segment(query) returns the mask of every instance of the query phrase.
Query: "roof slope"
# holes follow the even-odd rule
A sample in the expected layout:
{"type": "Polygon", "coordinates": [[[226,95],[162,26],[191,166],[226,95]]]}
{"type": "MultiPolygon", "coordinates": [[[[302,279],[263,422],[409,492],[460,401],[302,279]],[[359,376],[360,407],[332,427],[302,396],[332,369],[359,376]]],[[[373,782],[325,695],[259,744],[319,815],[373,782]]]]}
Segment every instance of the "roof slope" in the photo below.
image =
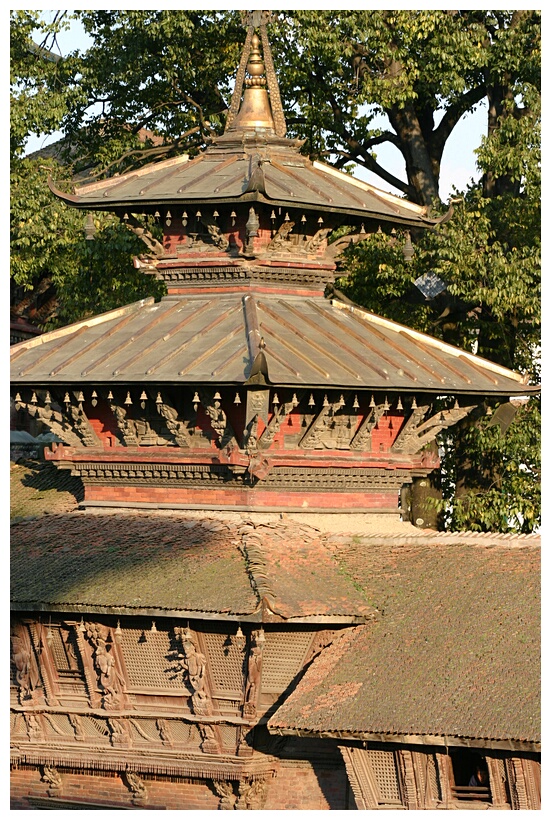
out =
{"type": "Polygon", "coordinates": [[[313,162],[298,152],[299,142],[266,136],[238,139],[228,134],[191,161],[186,155],[147,165],[133,172],[80,186],[73,195],[64,194],[50,181],[50,188],[57,196],[75,207],[107,210],[118,207],[141,209],[152,204],[219,204],[257,201],[276,206],[305,208],[325,212],[343,212],[367,219],[371,218],[406,225],[432,225],[439,220],[427,218],[427,208],[410,203],[323,163],[313,162]]]}
{"type": "Polygon", "coordinates": [[[374,611],[346,577],[340,575],[331,551],[315,529],[307,526],[255,524],[240,516],[213,518],[126,514],[72,513],[48,516],[15,524],[11,530],[12,605],[16,609],[183,615],[260,620],[262,607],[285,619],[323,619],[328,617],[348,623],[362,621],[374,611]]]}
{"type": "Polygon", "coordinates": [[[60,471],[51,462],[35,461],[31,459],[10,464],[10,518],[12,522],[31,517],[41,516],[47,513],[62,513],[74,510],[84,496],[82,481],[77,477],[72,476],[69,471],[60,471]]]}
{"type": "Polygon", "coordinates": [[[266,357],[270,382],[279,385],[436,392],[455,394],[512,395],[533,392],[539,388],[525,386],[522,376],[481,358],[354,306],[316,296],[308,297],[257,292],[238,293],[216,293],[166,297],[156,304],[150,298],[11,346],[11,378],[16,384],[94,383],[244,383],[261,345],[266,357]]]}
{"type": "Polygon", "coordinates": [[[336,736],[387,739],[421,736],[443,737],[453,744],[453,737],[504,740],[519,744],[540,741],[539,711],[539,537],[533,536],[442,535],[423,539],[357,538],[353,543],[341,537],[334,537],[340,566],[363,590],[382,615],[374,622],[347,631],[319,656],[292,694],[273,716],[268,727],[282,733],[332,733],[336,736]]]}

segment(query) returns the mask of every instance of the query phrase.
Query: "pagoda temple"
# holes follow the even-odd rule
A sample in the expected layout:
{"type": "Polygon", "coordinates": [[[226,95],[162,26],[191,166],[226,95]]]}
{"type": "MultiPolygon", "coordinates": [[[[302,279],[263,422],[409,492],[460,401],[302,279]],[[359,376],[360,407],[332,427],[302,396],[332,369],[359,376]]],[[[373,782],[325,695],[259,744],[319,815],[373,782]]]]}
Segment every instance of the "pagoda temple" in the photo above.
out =
{"type": "Polygon", "coordinates": [[[537,643],[537,537],[435,533],[404,520],[403,490],[439,467],[435,437],[488,399],[504,401],[538,391],[519,374],[360,308],[326,287],[344,272],[336,267],[343,249],[377,231],[429,229],[438,222],[420,207],[300,154],[301,141],[288,138],[263,12],[252,12],[224,133],[194,159],[185,154],[64,193],[49,183],[54,195],[86,213],[91,238],[94,211],[114,212],[145,244],[135,266],[166,283],[167,295],[158,302],[148,298],[11,346],[12,396],[17,412],[41,422],[59,441],[45,450],[45,469],[67,471],[84,488],[72,510],[17,521],[12,528],[12,764],[14,808],[284,809],[462,808],[537,808],[539,797],[539,751],[537,643]],[[162,227],[162,241],[151,230],[152,220],[162,227]]]}

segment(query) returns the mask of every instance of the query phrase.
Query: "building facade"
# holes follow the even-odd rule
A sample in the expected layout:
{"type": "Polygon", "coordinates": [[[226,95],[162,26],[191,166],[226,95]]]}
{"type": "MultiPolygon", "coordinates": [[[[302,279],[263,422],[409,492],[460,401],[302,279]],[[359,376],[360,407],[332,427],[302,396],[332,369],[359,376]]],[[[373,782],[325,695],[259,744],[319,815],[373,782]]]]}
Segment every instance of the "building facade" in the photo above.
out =
{"type": "Polygon", "coordinates": [[[421,208],[300,155],[300,141],[288,139],[263,15],[252,14],[224,135],[193,160],[184,155],[66,193],[51,189],[69,205],[87,211],[90,237],[94,211],[111,210],[144,241],[147,251],[134,264],[166,282],[168,295],[159,302],[144,300],[12,346],[13,406],[61,439],[44,453],[49,464],[81,481],[82,495],[72,511],[20,520],[12,528],[12,780],[14,808],[316,809],[473,807],[537,808],[538,784],[536,539],[435,534],[402,520],[402,489],[438,468],[435,436],[473,411],[487,397],[505,400],[535,391],[518,374],[368,312],[328,292],[342,249],[376,231],[426,229],[435,224],[421,208]],[[513,593],[523,594],[524,609],[504,607],[513,593]],[[469,692],[484,704],[477,713],[466,707],[469,692]],[[148,228],[151,218],[163,226],[162,242],[148,228]],[[463,636],[483,628],[482,645],[463,636]],[[331,234],[345,224],[351,231],[334,242],[331,234]],[[523,629],[511,627],[512,612],[524,618],[523,629]],[[468,583],[454,585],[459,564],[468,583]],[[524,682],[502,691],[502,682],[524,682]]]}

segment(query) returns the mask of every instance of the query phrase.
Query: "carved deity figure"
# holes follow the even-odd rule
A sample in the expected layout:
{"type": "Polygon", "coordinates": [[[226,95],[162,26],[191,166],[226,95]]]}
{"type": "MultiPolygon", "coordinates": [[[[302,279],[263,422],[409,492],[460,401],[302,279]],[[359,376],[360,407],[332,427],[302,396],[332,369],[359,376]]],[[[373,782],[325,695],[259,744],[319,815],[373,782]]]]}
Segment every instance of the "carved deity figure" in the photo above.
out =
{"type": "Polygon", "coordinates": [[[111,646],[108,642],[109,629],[99,624],[86,623],[86,634],[94,649],[93,657],[96,670],[98,674],[100,686],[103,692],[103,706],[107,709],[119,708],[122,702],[122,695],[125,690],[125,682],[116,667],[116,660],[111,650],[111,646]]]}
{"type": "Polygon", "coordinates": [[[140,777],[134,772],[127,770],[125,773],[125,777],[128,787],[132,793],[133,797],[133,802],[138,803],[142,803],[146,801],[148,796],[146,786],[140,777]]]}
{"type": "Polygon", "coordinates": [[[159,733],[161,739],[164,745],[173,745],[173,741],[167,721],[159,717],[156,722],[156,726],[159,733]]]}
{"type": "Polygon", "coordinates": [[[262,645],[257,641],[255,636],[249,652],[248,661],[248,669],[246,690],[245,695],[244,714],[247,716],[256,716],[256,707],[260,685],[262,664],[262,645]]]}
{"type": "Polygon", "coordinates": [[[269,251],[290,249],[291,245],[289,235],[296,224],[291,221],[285,221],[279,228],[276,234],[268,245],[268,249],[269,251]]]}
{"type": "Polygon", "coordinates": [[[238,799],[235,805],[235,810],[260,810],[263,808],[267,794],[267,783],[263,780],[255,780],[251,782],[240,781],[238,788],[238,799]]]}
{"type": "Polygon", "coordinates": [[[42,768],[42,775],[41,780],[49,784],[48,792],[55,792],[59,794],[62,788],[62,780],[60,774],[54,766],[44,765],[42,768]]]}
{"type": "Polygon", "coordinates": [[[29,740],[43,740],[43,729],[41,724],[37,716],[33,714],[25,714],[24,716],[26,721],[27,733],[29,740]]]}
{"type": "Polygon", "coordinates": [[[219,810],[233,810],[235,807],[237,797],[234,793],[231,782],[227,781],[219,781],[213,780],[213,787],[216,794],[220,797],[219,810]]]}
{"type": "Polygon", "coordinates": [[[12,636],[12,656],[16,671],[16,680],[19,686],[19,695],[20,703],[28,699],[33,700],[34,694],[40,682],[40,675],[27,628],[22,624],[18,624],[13,627],[12,636]]]}
{"type": "Polygon", "coordinates": [[[164,403],[160,403],[158,406],[158,410],[160,414],[165,420],[167,428],[173,435],[176,442],[179,446],[189,446],[189,441],[190,437],[184,421],[179,420],[177,411],[172,407],[164,403]]]}
{"type": "Polygon", "coordinates": [[[68,716],[71,725],[74,731],[76,740],[81,741],[85,740],[85,734],[84,729],[81,718],[78,714],[71,714],[71,712],[68,716]]]}
{"type": "Polygon", "coordinates": [[[175,632],[182,642],[183,654],[178,654],[178,661],[182,670],[186,673],[188,685],[192,692],[192,704],[194,713],[206,715],[211,713],[212,707],[209,695],[205,692],[206,658],[198,649],[190,631],[176,628],[175,632]]]}
{"type": "Polygon", "coordinates": [[[220,401],[215,400],[212,405],[208,405],[205,409],[211,421],[211,425],[220,439],[222,439],[226,430],[227,422],[227,418],[226,414],[221,407],[220,401]]]}

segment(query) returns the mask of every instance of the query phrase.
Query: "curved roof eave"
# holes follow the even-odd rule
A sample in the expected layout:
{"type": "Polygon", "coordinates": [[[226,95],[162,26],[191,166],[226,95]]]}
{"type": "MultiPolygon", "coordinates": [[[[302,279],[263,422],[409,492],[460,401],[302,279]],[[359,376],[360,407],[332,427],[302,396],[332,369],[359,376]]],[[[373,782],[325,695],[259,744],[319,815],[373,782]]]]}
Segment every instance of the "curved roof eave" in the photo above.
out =
{"type": "MultiPolygon", "coordinates": [[[[264,203],[270,206],[286,208],[298,208],[353,217],[357,219],[368,219],[412,227],[431,227],[444,220],[404,214],[387,214],[374,210],[341,207],[297,200],[292,201],[281,199],[271,198],[258,192],[248,192],[237,196],[223,197],[219,195],[195,197],[178,197],[170,196],[145,199],[97,201],[90,201],[75,194],[68,194],[58,189],[52,181],[48,180],[49,188],[57,198],[76,209],[90,211],[112,211],[116,209],[131,209],[135,207],[138,214],[146,206],[157,206],[162,203],[168,205],[176,205],[191,201],[198,205],[207,205],[234,204],[254,202],[264,203]]],[[[451,212],[447,212],[446,219],[451,216],[451,212]]]]}

